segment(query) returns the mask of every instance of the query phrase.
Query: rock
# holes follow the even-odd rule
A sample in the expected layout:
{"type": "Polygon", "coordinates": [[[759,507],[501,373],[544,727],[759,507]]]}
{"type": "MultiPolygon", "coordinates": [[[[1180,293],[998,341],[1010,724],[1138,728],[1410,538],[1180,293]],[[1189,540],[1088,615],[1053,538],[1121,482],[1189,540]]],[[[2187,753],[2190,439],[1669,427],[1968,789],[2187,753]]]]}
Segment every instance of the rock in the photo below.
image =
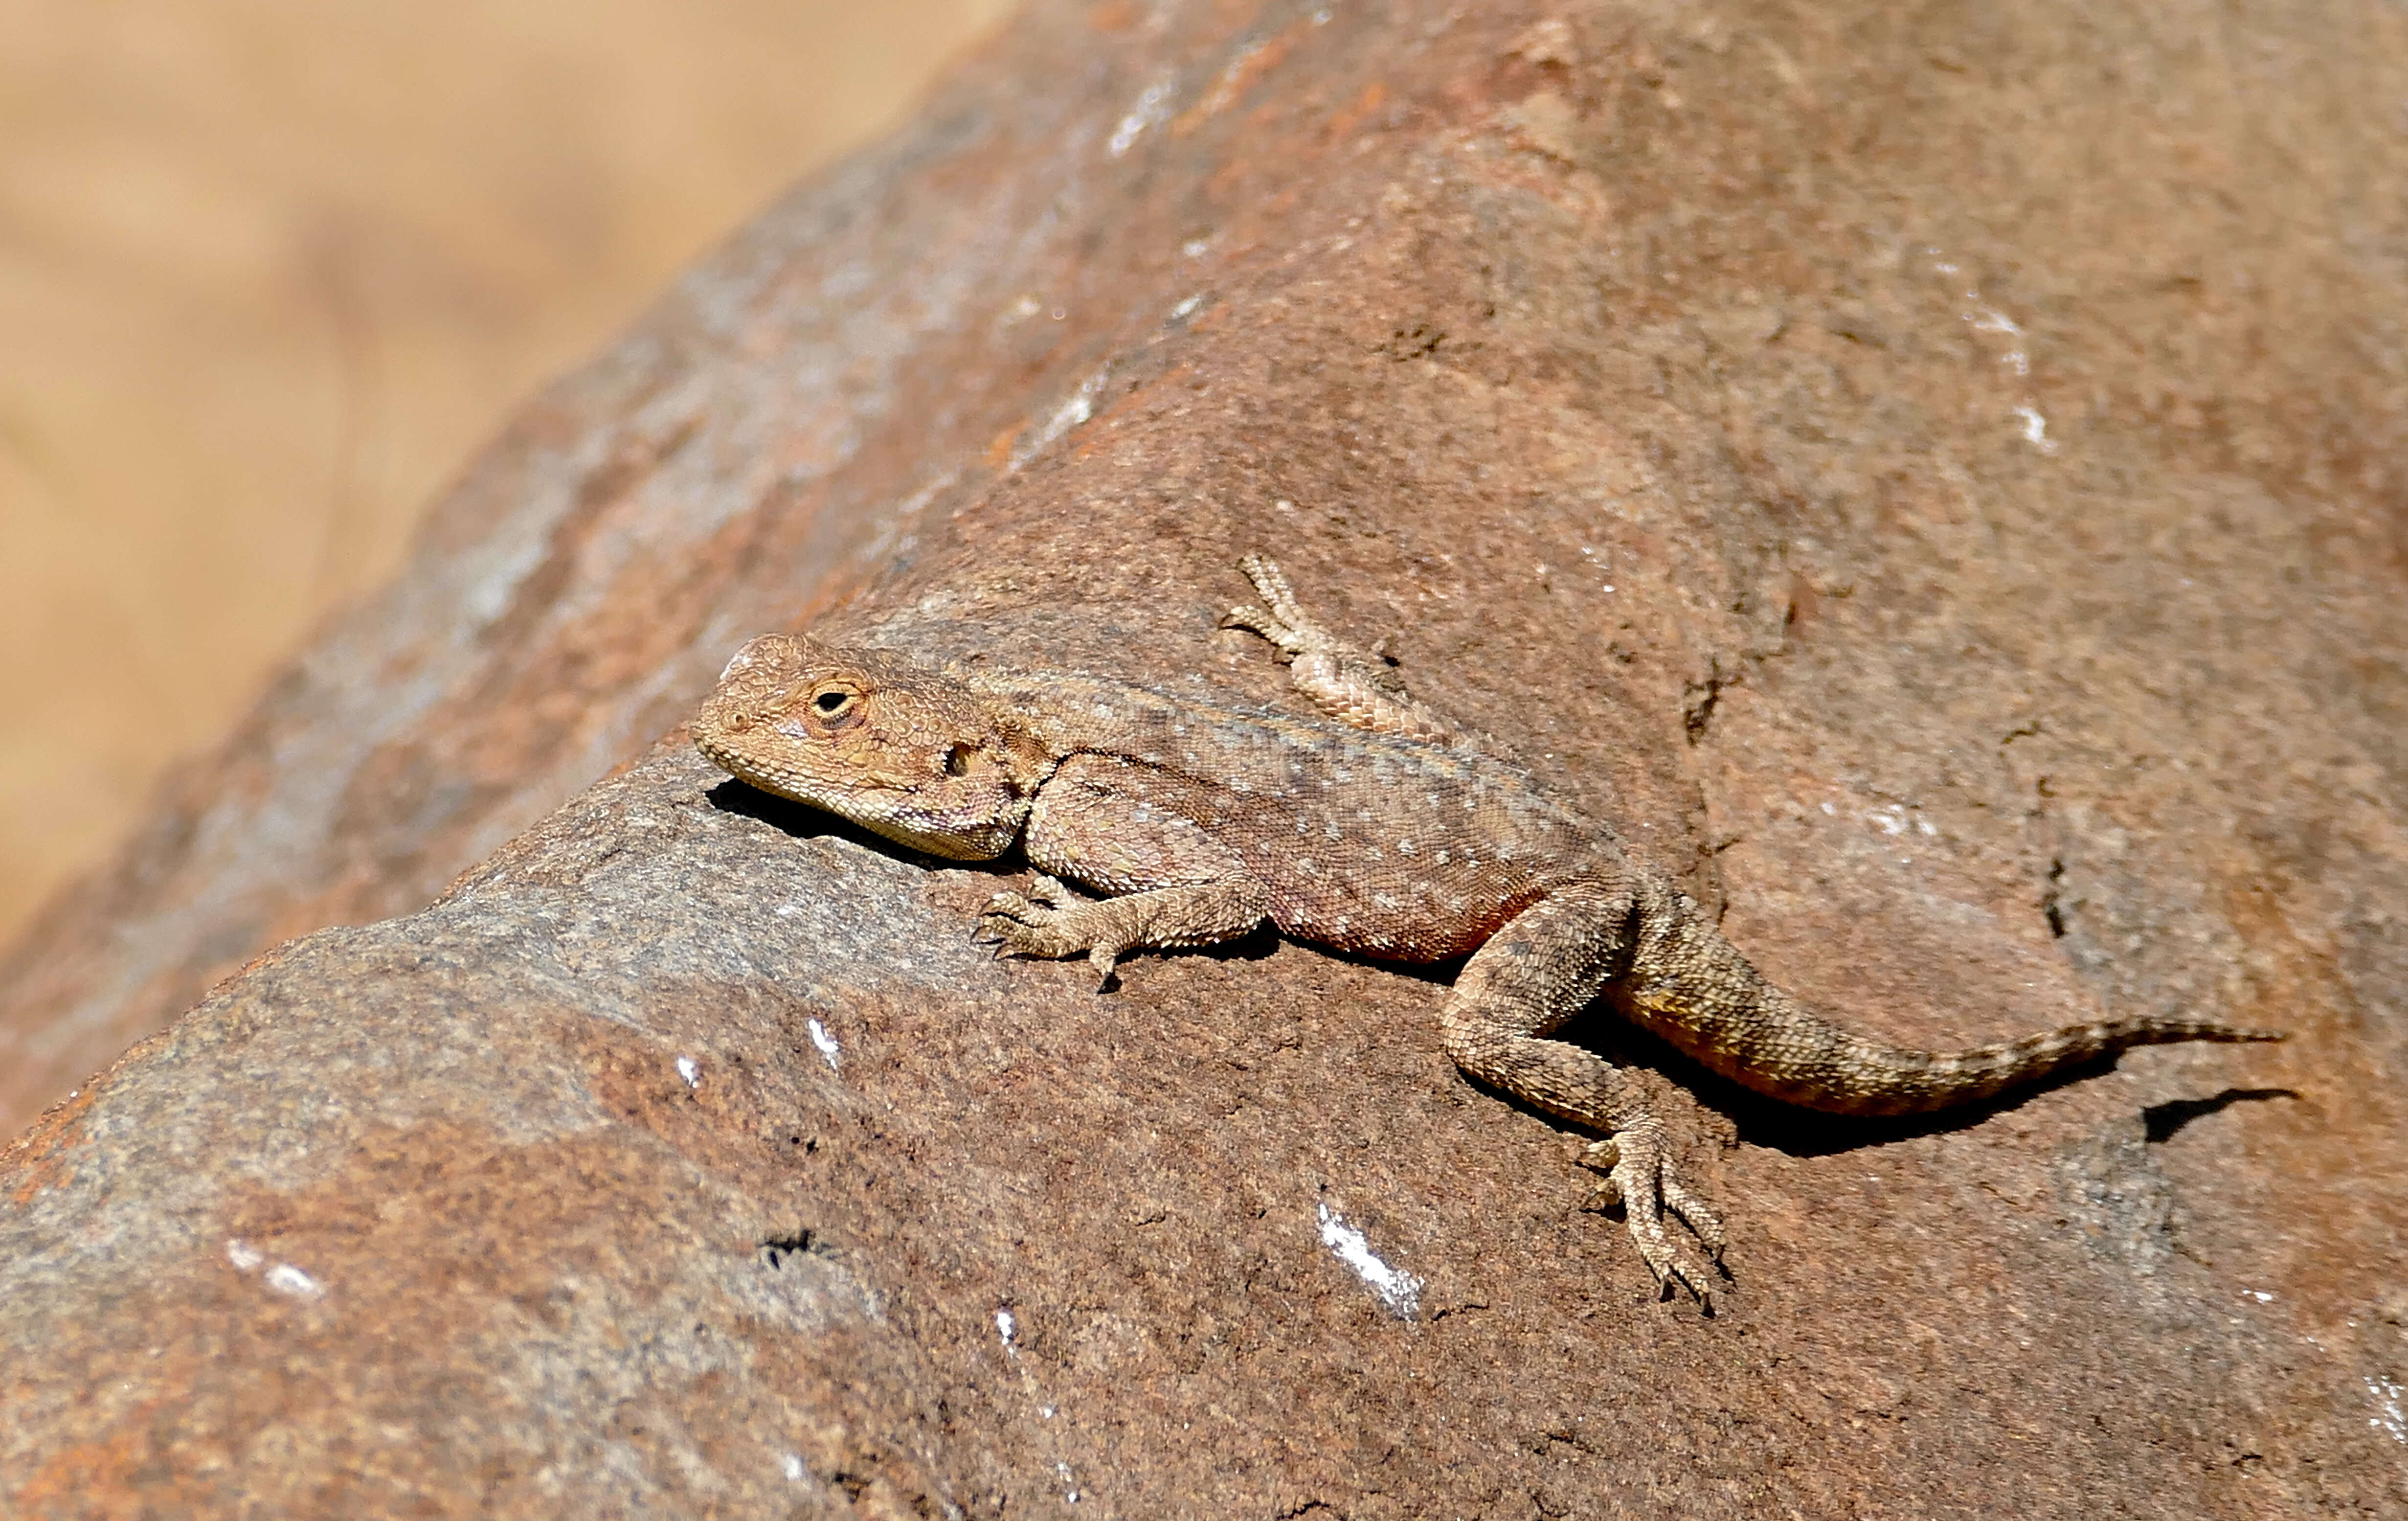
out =
{"type": "Polygon", "coordinates": [[[2019,4],[1977,17],[1679,7],[1271,8],[1254,20],[1041,4],[897,140],[771,211],[610,354],[530,409],[446,502],[408,575],[308,652],[226,751],[193,768],[118,868],[58,906],[9,964],[4,1031],[15,1102],[45,1100],[262,946],[293,934],[37,1122],[0,1166],[0,1507],[11,1514],[832,1514],[1418,1515],[1713,1514],[2313,1515],[2408,1504],[2401,1313],[2408,882],[2401,338],[2402,22],[2356,12],[2188,29],[2154,12],[2019,4]],[[1099,997],[1078,965],[994,963],[968,937],[998,871],[930,863],[720,780],[671,730],[745,633],[801,622],[940,656],[1057,664],[1287,700],[1258,647],[1211,627],[1253,547],[1274,550],[1320,607],[1724,909],[1726,930],[1796,992],[1891,1039],[1959,1044],[2110,1009],[2200,1012],[2292,1029],[2282,1048],[2157,1048],[2009,1103],[1921,1126],[1842,1126],[1753,1100],[1598,1018],[1592,1034],[1695,1094],[1692,1143],[1735,1228],[1721,1314],[1657,1304],[1616,1223],[1582,1211],[1573,1138],[1462,1083],[1437,1050],[1435,981],[1260,938],[1220,954],[1140,958],[1099,997]]]}

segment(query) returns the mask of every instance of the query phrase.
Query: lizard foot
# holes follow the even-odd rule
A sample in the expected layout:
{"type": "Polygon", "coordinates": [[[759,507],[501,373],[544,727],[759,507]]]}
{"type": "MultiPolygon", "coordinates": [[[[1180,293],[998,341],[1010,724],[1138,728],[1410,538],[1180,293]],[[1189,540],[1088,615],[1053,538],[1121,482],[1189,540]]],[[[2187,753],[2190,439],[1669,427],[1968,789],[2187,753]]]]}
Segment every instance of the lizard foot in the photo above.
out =
{"type": "Polygon", "coordinates": [[[1060,959],[1079,954],[1088,947],[1066,932],[1062,922],[1073,908],[1058,880],[1040,873],[1034,876],[1025,894],[1008,890],[995,893],[982,910],[974,940],[996,945],[996,955],[1017,954],[1048,959],[1060,959]]]}
{"type": "Polygon", "coordinates": [[[1020,955],[1042,959],[1065,959],[1086,952],[1096,965],[1099,986],[1111,983],[1120,948],[1096,940],[1091,926],[1078,923],[1088,906],[1073,898],[1054,878],[1039,872],[1033,877],[1025,894],[1007,890],[993,895],[981,913],[974,940],[996,945],[996,956],[1020,955]]]}
{"type": "Polygon", "coordinates": [[[1303,653],[1336,648],[1337,642],[1297,606],[1292,587],[1277,564],[1260,553],[1247,553],[1239,564],[1264,600],[1264,606],[1243,605],[1233,608],[1219,621],[1222,627],[1243,627],[1259,635],[1274,645],[1289,661],[1303,653]]]}
{"type": "Polygon", "coordinates": [[[1587,1145],[1581,1155],[1582,1164],[1604,1174],[1588,1203],[1623,1206],[1633,1241],[1668,1298],[1678,1289],[1686,1289],[1712,1314],[1712,1293],[1725,1242],[1722,1223],[1713,1210],[1683,1181],[1660,1126],[1650,1119],[1623,1129],[1615,1137],[1587,1145]],[[1698,1246],[1675,1239],[1664,1225],[1667,1208],[1685,1223],[1698,1246]]]}

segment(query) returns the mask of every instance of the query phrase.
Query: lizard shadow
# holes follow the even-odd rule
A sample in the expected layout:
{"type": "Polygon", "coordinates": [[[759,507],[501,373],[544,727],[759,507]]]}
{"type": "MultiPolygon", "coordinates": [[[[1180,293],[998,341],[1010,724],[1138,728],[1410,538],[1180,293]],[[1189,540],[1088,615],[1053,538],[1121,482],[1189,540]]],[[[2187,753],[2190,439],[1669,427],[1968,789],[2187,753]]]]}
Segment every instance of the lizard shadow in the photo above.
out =
{"type": "MultiPolygon", "coordinates": [[[[759,820],[797,839],[833,839],[921,869],[972,872],[999,879],[1014,877],[1033,869],[1017,842],[1002,854],[987,859],[960,859],[918,850],[837,815],[732,778],[705,791],[707,800],[720,811],[759,820]]],[[[1244,935],[1205,946],[1180,948],[1177,954],[1204,955],[1219,960],[1260,961],[1271,955],[1281,942],[1279,933],[1267,924],[1244,935]]],[[[1118,972],[1105,983],[1108,990],[1119,986],[1118,972]]]]}
{"type": "Polygon", "coordinates": [[[797,839],[833,839],[923,869],[970,869],[1002,874],[1019,858],[1016,847],[1008,856],[987,861],[953,859],[912,848],[830,812],[774,794],[732,778],[705,791],[707,800],[720,811],[759,820],[797,839]]]}
{"type": "MultiPolygon", "coordinates": [[[[1968,1130],[2052,1090],[2096,1077],[2114,1068],[2119,1053],[2068,1068],[1989,1098],[1931,1113],[1879,1118],[1842,1115],[1809,1110],[1759,1095],[1713,1071],[1621,1014],[1608,992],[1555,1035],[1617,1064],[1651,1069],[1733,1124],[1739,1141],[1800,1157],[1827,1155],[1927,1136],[1968,1130]]],[[[834,839],[924,869],[976,871],[1001,879],[1030,869],[1019,845],[990,860],[960,860],[916,850],[829,812],[731,779],[708,790],[706,796],[717,809],[760,820],[796,839],[834,839]]],[[[2193,1121],[2239,1102],[2299,1097],[2293,1089],[2229,1087],[2211,1097],[2170,1100],[2143,1110],[2145,1139],[2162,1143],[2193,1121]]],[[[1430,963],[1398,962],[1321,944],[1310,945],[1319,954],[1426,983],[1441,997],[1464,969],[1467,955],[1430,963]]],[[[1177,952],[1226,961],[1261,961],[1273,954],[1285,937],[1267,923],[1241,937],[1177,952]]],[[[1497,1099],[1559,1128],[1563,1120],[1510,1094],[1480,1084],[1497,1099]]]]}
{"type": "Polygon", "coordinates": [[[2297,1090],[2283,1087],[2243,1088],[2229,1087],[2206,1098],[2178,1099],[2146,1107],[2143,1112],[2145,1141],[2160,1144],[2195,1119],[2217,1112],[2236,1102],[2300,1098],[2297,1090]]]}

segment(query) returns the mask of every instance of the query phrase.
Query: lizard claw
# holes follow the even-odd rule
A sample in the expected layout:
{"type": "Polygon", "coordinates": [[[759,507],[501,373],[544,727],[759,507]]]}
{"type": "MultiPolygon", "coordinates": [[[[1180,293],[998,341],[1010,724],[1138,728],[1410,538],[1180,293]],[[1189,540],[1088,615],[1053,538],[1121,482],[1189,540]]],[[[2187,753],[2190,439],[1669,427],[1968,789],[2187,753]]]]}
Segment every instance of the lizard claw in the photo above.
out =
{"type": "Polygon", "coordinates": [[[1218,621],[1221,628],[1242,628],[1259,635],[1273,645],[1281,661],[1291,661],[1304,649],[1304,642],[1295,630],[1271,612],[1260,607],[1249,604],[1233,607],[1218,621]]]}
{"type": "Polygon", "coordinates": [[[1622,1205],[1635,1244],[1667,1298],[1684,1288],[1709,1315],[1725,1238],[1719,1215],[1682,1181],[1660,1127],[1653,1120],[1641,1122],[1584,1149],[1581,1163],[1604,1174],[1585,1205],[1622,1205]],[[1685,1223],[1697,1245],[1677,1240],[1664,1226],[1667,1208],[1685,1223]]]}

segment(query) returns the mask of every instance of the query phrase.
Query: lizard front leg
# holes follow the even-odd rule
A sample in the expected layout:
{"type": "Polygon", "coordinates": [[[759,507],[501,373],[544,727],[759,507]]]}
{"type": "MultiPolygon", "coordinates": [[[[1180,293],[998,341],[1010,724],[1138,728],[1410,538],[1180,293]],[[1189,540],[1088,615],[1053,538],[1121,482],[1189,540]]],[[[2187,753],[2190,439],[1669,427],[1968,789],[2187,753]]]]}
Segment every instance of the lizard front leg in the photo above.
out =
{"type": "Polygon", "coordinates": [[[1718,1216],[1684,1180],[1663,1124],[1650,1109],[1642,1082],[1577,1045],[1547,1038],[1595,997],[1630,951],[1634,903],[1628,889],[1607,882],[1583,882],[1557,888],[1507,923],[1468,962],[1441,1012],[1446,1052],[1467,1074],[1545,1111],[1610,1134],[1584,1150],[1582,1162],[1607,1174],[1598,1194],[1625,1207],[1629,1231],[1643,1259],[1669,1294],[1676,1284],[1710,1308],[1714,1270],[1698,1249],[1666,1228],[1667,1209],[1685,1222],[1698,1245],[1718,1257],[1725,1240],[1718,1216]]]}
{"type": "Polygon", "coordinates": [[[1039,872],[1026,894],[1005,892],[995,895],[981,914],[980,936],[998,946],[998,954],[1060,959],[1086,953],[1095,967],[1099,983],[1110,981],[1118,959],[1131,949],[1191,947],[1245,935],[1261,923],[1268,910],[1268,894],[1261,884],[1247,878],[1154,890],[1096,900],[1071,898],[1055,879],[1039,872]]]}
{"type": "Polygon", "coordinates": [[[1007,954],[1058,959],[1086,953],[1106,983],[1119,958],[1132,949],[1191,947],[1244,935],[1261,923],[1271,908],[1269,889],[1196,817],[1214,805],[1211,791],[1193,780],[1107,753],[1074,755],[1045,783],[1031,809],[1023,841],[1027,856],[1039,871],[1026,893],[998,892],[982,911],[979,933],[1007,954]],[[1084,882],[1110,896],[1097,902],[1072,898],[1052,873],[1084,882]]]}

